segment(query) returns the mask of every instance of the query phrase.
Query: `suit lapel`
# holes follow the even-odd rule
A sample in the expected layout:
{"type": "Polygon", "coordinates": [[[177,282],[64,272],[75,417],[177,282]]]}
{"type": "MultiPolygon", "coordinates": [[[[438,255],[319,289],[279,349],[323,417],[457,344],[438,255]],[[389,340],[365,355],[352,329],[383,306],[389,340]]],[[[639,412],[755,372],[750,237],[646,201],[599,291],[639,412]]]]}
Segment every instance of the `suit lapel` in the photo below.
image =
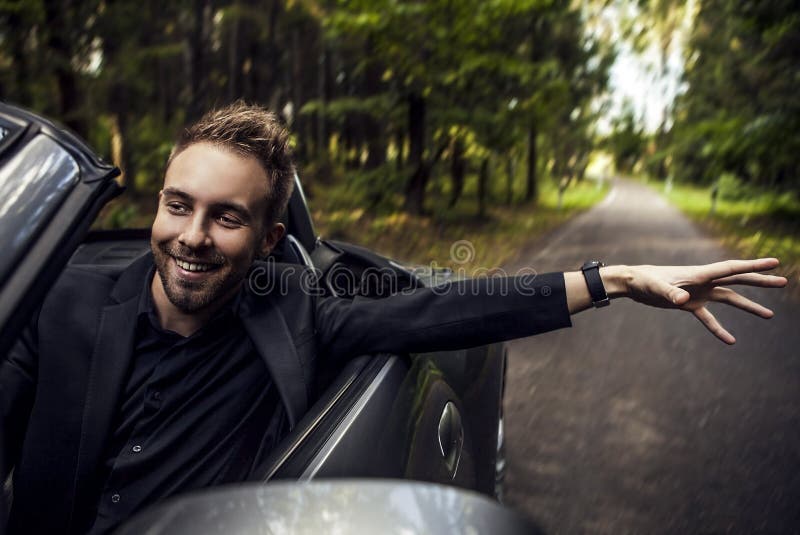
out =
{"type": "Polygon", "coordinates": [[[245,329],[260,355],[264,360],[285,405],[290,425],[292,429],[307,410],[307,390],[302,368],[289,331],[283,316],[267,296],[256,299],[244,301],[241,316],[245,329]]]}
{"type": "Polygon", "coordinates": [[[85,401],[84,405],[73,495],[77,501],[83,497],[82,489],[91,488],[91,479],[94,475],[113,431],[111,426],[124,387],[132,357],[139,298],[145,284],[145,278],[153,267],[152,256],[148,253],[137,260],[121,274],[110,294],[109,304],[101,310],[96,338],[92,353],[85,401]]]}

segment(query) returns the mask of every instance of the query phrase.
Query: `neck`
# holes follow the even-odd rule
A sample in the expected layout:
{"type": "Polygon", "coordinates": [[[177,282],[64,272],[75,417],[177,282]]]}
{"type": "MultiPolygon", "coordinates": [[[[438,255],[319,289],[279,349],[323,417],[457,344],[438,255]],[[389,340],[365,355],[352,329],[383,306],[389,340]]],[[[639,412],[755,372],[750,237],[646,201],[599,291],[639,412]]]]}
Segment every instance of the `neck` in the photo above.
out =
{"type": "Polygon", "coordinates": [[[153,300],[156,312],[161,328],[175,332],[183,336],[188,337],[206,325],[214,314],[235,296],[240,287],[235,287],[227,294],[216,300],[208,306],[193,312],[185,312],[174,305],[167,296],[162,284],[161,278],[156,274],[153,278],[151,285],[153,300]]]}

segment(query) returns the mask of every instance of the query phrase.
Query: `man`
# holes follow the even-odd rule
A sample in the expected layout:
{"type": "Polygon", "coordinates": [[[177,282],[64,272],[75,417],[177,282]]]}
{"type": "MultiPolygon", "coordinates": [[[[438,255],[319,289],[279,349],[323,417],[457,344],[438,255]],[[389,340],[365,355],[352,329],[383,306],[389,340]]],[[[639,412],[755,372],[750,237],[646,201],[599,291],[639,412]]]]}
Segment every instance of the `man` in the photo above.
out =
{"type": "Polygon", "coordinates": [[[298,277],[290,274],[287,287],[259,296],[246,283],[253,261],[269,253],[286,231],[279,220],[290,195],[294,170],[286,132],[271,113],[239,103],[210,113],[182,134],[168,162],[152,233],[151,254],[137,260],[118,277],[68,268],[50,293],[32,325],[0,368],[8,458],[15,467],[11,529],[19,533],[105,533],[145,506],[176,493],[248,478],[256,464],[302,415],[315,362],[374,352],[403,352],[472,346],[570,326],[570,315],[610,298],[629,297],[648,305],[690,311],[723,342],[735,342],[704,306],[709,301],[721,301],[768,319],[773,312],[727,288],[731,283],[780,288],[787,279],[757,273],[777,266],[777,260],[732,261],[695,267],[634,266],[588,266],[581,272],[543,274],[534,279],[534,287],[511,284],[508,296],[491,290],[496,281],[487,278],[474,285],[476,295],[456,290],[446,292],[424,289],[379,300],[321,298],[302,290],[298,277]],[[285,380],[286,361],[304,370],[291,381],[285,380]],[[383,333],[403,325],[403,336],[383,337],[383,333]]]}

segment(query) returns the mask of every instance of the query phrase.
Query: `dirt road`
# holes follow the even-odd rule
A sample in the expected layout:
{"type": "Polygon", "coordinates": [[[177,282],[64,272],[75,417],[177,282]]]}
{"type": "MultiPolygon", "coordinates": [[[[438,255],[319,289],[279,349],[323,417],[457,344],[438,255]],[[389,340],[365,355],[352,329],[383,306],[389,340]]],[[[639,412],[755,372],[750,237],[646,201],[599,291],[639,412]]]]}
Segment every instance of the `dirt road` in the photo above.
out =
{"type": "MultiPolygon", "coordinates": [[[[781,290],[746,289],[741,292],[775,310],[776,317],[767,321],[722,305],[712,305],[711,310],[738,340],[734,347],[719,342],[691,315],[677,311],[650,310],[628,300],[615,300],[607,309],[586,311],[573,317],[573,328],[512,342],[505,404],[508,470],[505,502],[533,517],[547,533],[708,533],[800,533],[800,305],[781,290]]],[[[540,272],[578,268],[584,260],[598,258],[610,263],[694,264],[720,260],[731,256],[645,185],[619,181],[604,202],[565,226],[508,268],[531,266],[540,272]]]]}

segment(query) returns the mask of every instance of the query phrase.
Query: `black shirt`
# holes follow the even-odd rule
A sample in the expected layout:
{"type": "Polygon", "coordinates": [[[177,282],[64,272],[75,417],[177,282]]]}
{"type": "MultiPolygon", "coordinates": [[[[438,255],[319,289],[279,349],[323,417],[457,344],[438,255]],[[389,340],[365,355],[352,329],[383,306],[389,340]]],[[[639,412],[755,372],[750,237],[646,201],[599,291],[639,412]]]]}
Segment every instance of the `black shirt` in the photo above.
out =
{"type": "Polygon", "coordinates": [[[146,506],[171,495],[199,488],[247,479],[255,463],[270,451],[289,428],[284,408],[264,361],[254,348],[237,315],[238,306],[241,296],[218,312],[206,326],[187,338],[161,328],[155,312],[150,289],[153,273],[152,269],[140,298],[133,361],[103,465],[106,484],[100,495],[92,533],[108,533],[120,522],[146,506]]]}

